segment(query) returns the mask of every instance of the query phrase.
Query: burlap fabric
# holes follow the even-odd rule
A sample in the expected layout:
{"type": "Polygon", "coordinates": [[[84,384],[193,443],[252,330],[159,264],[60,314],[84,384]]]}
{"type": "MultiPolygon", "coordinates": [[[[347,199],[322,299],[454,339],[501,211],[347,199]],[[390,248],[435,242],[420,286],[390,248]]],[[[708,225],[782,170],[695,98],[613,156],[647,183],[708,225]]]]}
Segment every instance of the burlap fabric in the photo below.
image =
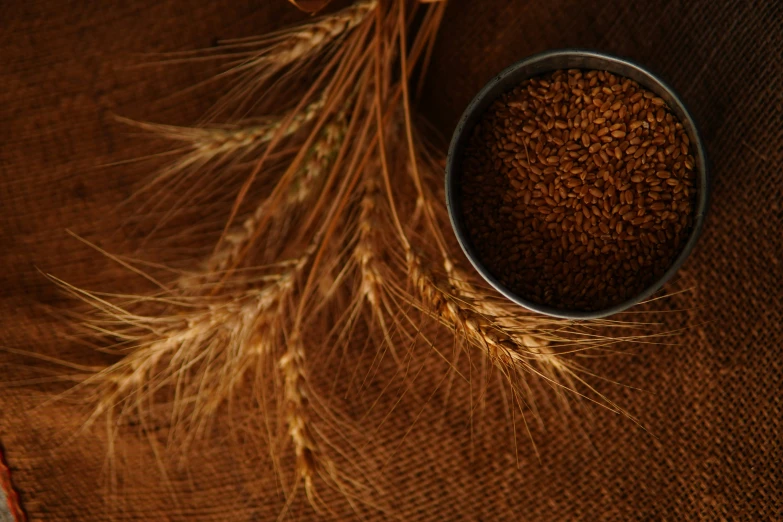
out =
{"type": "MultiPolygon", "coordinates": [[[[782,364],[781,217],[783,198],[783,4],[776,1],[624,1],[536,0],[520,2],[454,1],[448,10],[424,95],[424,111],[446,135],[471,97],[492,74],[523,56],[549,48],[583,45],[631,57],[659,72],[682,96],[700,125],[714,168],[713,205],[700,244],[684,268],[684,280],[696,293],[670,299],[661,309],[689,309],[664,315],[670,327],[691,324],[672,344],[589,361],[590,369],[629,388],[606,384],[610,396],[636,416],[643,428],[602,408],[580,413],[578,421],[544,407],[544,426],[530,426],[538,454],[527,440],[513,441],[499,399],[491,398],[485,414],[471,425],[464,393],[456,389],[446,406],[434,406],[397,447],[421,408],[413,399],[401,402],[381,432],[395,456],[384,469],[389,483],[382,498],[404,520],[783,520],[782,364]]],[[[135,280],[63,233],[68,226],[96,241],[111,236],[122,217],[110,212],[140,178],[125,170],[94,169],[98,165],[144,154],[153,150],[110,121],[112,113],[179,124],[194,120],[213,100],[206,96],[169,96],[201,78],[197,67],[130,69],[121,66],[131,53],[205,47],[215,38],[254,35],[298,17],[283,0],[215,2],[175,0],[91,3],[49,0],[7,3],[1,8],[0,199],[2,218],[0,345],[98,365],[61,336],[54,320],[37,305],[65,303],[37,269],[51,272],[81,287],[127,289],[135,280]]],[[[84,410],[72,402],[43,402],[42,392],[59,392],[63,388],[50,384],[0,390],[0,435],[21,498],[31,520],[104,520],[107,450],[100,427],[73,439],[84,410]]],[[[200,448],[186,469],[169,469],[164,482],[148,438],[129,433],[118,457],[118,518],[145,520],[271,520],[285,503],[269,468],[245,466],[217,440],[200,448]]],[[[42,377],[17,365],[31,360],[7,352],[1,356],[5,381],[42,377]]],[[[319,518],[301,502],[294,505],[289,516],[304,520],[319,518]]],[[[347,399],[345,407],[364,411],[365,404],[347,399]]],[[[422,378],[423,386],[441,377],[435,372],[422,378]]]]}

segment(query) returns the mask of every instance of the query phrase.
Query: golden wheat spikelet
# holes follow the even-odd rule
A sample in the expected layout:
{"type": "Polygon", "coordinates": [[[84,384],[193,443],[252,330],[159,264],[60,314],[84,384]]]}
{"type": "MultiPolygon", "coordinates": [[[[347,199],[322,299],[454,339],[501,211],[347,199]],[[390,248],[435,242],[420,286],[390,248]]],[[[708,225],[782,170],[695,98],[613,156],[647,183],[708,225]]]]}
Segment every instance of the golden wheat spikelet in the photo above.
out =
{"type": "Polygon", "coordinates": [[[304,348],[301,340],[298,336],[288,339],[288,348],[286,352],[280,359],[278,364],[284,375],[284,396],[286,403],[286,421],[289,435],[293,443],[297,461],[298,476],[303,480],[306,493],[311,503],[315,504],[315,492],[313,482],[318,466],[323,466],[323,456],[308,421],[308,395],[304,348]]]}

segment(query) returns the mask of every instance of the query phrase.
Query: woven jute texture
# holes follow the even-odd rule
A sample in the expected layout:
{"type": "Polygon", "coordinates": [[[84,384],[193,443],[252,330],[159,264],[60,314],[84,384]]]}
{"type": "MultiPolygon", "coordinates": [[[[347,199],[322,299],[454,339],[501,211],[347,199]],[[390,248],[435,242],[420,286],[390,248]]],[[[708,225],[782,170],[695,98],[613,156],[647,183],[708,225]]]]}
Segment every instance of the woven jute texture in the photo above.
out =
{"type": "MultiPolygon", "coordinates": [[[[668,328],[690,327],[669,342],[587,362],[591,370],[608,379],[601,389],[638,419],[639,425],[599,407],[565,412],[542,405],[542,423],[529,426],[534,442],[512,435],[499,393],[490,396],[483,414],[470,418],[467,387],[455,385],[450,397],[423,407],[411,394],[393,409],[395,396],[380,401],[376,425],[392,409],[377,438],[389,448],[380,500],[404,520],[783,520],[783,352],[782,228],[783,218],[783,3],[776,1],[628,1],[536,0],[514,2],[454,0],[447,12],[420,107],[446,136],[471,98],[494,73],[524,56],[550,48],[589,47],[633,58],[663,76],[681,95],[700,126],[713,165],[714,187],[711,211],[701,241],[683,269],[680,283],[695,290],[657,305],[668,328]]],[[[302,17],[284,0],[91,2],[44,0],[6,3],[0,9],[0,79],[0,242],[0,345],[96,366],[102,359],[68,341],[42,305],[67,306],[68,302],[41,276],[39,269],[86,288],[131,291],[138,280],[64,233],[68,227],[109,249],[121,249],[120,213],[113,211],[143,176],[143,170],[97,167],[155,151],[112,121],[112,114],[184,125],[197,119],[220,93],[176,94],[204,77],[198,66],[129,68],[133,54],[206,47],[216,39],[259,34],[302,17]]],[[[0,389],[0,435],[16,488],[31,520],[104,520],[109,512],[128,520],[275,520],[285,503],[274,474],[262,457],[249,466],[241,451],[228,448],[219,434],[195,447],[187,465],[159,467],[152,439],[165,435],[165,421],[152,434],[122,433],[115,461],[117,499],[108,500],[106,439],[100,424],[78,435],[85,409],[75,402],[45,400],[65,388],[47,383],[0,389]]],[[[47,376],[24,365],[45,364],[7,351],[0,354],[4,382],[47,376]]],[[[292,519],[320,519],[300,498],[288,512],[292,519]]],[[[367,408],[362,399],[349,397],[341,404],[348,416],[360,417],[367,408]]],[[[416,380],[426,391],[443,376],[434,364],[416,380]]]]}

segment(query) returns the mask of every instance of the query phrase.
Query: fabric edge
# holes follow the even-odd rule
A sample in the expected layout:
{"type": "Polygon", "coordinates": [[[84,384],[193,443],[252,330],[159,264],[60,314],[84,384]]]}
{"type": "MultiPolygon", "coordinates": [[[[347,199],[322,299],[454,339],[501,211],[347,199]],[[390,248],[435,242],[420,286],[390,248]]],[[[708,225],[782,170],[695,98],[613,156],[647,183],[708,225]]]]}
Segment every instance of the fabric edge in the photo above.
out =
{"type": "MultiPolygon", "coordinates": [[[[0,505],[0,515],[4,515],[1,510],[6,508],[11,521],[18,522],[27,522],[27,517],[22,507],[20,496],[14,488],[11,478],[11,471],[6,462],[2,444],[0,444],[0,493],[4,497],[0,502],[4,501],[5,506],[0,505]]],[[[0,519],[4,519],[2,516],[0,519]]]]}

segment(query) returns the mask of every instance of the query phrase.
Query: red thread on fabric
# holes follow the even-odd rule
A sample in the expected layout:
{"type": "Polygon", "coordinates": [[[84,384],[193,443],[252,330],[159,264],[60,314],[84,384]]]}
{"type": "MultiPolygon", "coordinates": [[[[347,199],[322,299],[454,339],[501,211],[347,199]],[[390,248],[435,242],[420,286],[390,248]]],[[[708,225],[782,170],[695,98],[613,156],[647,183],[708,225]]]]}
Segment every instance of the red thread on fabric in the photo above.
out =
{"type": "Polygon", "coordinates": [[[15,522],[27,522],[27,517],[21,505],[21,498],[13,487],[11,476],[11,472],[6,462],[2,447],[0,447],[0,486],[4,491],[8,509],[15,522]]]}

